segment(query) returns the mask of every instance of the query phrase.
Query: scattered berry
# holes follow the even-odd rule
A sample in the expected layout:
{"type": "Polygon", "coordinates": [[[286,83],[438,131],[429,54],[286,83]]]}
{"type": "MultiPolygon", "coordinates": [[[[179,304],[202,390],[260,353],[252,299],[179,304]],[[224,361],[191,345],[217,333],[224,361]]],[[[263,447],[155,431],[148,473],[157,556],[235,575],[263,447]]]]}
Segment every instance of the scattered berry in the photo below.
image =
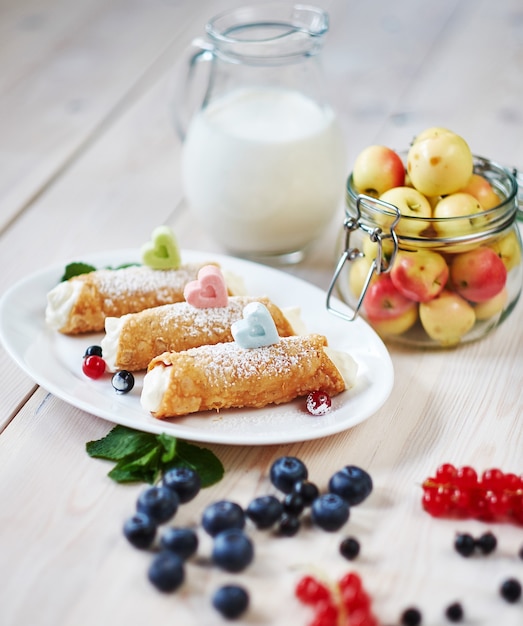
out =
{"type": "Polygon", "coordinates": [[[358,467],[349,465],[334,474],[329,481],[329,491],[342,497],[350,506],[354,506],[366,499],[373,489],[373,484],[370,475],[364,470],[358,467]]]}
{"type": "Polygon", "coordinates": [[[476,542],[470,534],[466,533],[460,533],[455,536],[454,546],[457,552],[463,556],[467,557],[471,556],[474,551],[476,546],[476,542]]]}
{"type": "Polygon", "coordinates": [[[312,576],[306,575],[299,580],[295,588],[295,595],[302,603],[310,605],[315,605],[322,601],[331,600],[331,594],[327,586],[312,576]]]}
{"type": "Polygon", "coordinates": [[[308,471],[304,463],[299,458],[288,456],[277,458],[272,465],[270,469],[270,480],[275,487],[284,493],[290,493],[298,482],[306,480],[308,476],[308,471]]]}
{"type": "Polygon", "coordinates": [[[214,563],[223,569],[232,572],[239,572],[246,568],[251,562],[254,556],[254,550],[252,542],[248,536],[241,530],[236,528],[232,528],[224,531],[215,536],[212,552],[212,559],[214,563]]]}
{"type": "Polygon", "coordinates": [[[522,588],[521,584],[517,579],[513,578],[509,578],[503,582],[500,588],[500,594],[508,603],[513,603],[517,602],[520,598],[522,594],[522,588]]]}
{"type": "Polygon", "coordinates": [[[245,512],[246,516],[255,524],[258,529],[265,529],[269,528],[275,524],[281,516],[283,512],[283,505],[275,496],[269,495],[254,498],[249,504],[245,512]]]}
{"type": "Polygon", "coordinates": [[[215,592],[212,599],[212,603],[214,607],[221,615],[227,619],[236,619],[247,610],[249,603],[249,597],[248,593],[243,587],[236,585],[224,585],[215,592]]]}
{"type": "Polygon", "coordinates": [[[160,546],[166,550],[176,553],[181,559],[186,560],[196,553],[198,545],[198,538],[196,532],[190,528],[186,528],[170,527],[165,530],[162,535],[160,541],[160,546]]]}
{"type": "Polygon", "coordinates": [[[135,382],[134,377],[132,373],[126,370],[120,370],[113,375],[111,381],[113,387],[117,393],[121,394],[125,394],[129,392],[133,389],[135,382]]]}
{"type": "Polygon", "coordinates": [[[301,523],[298,517],[284,513],[281,517],[278,526],[278,533],[283,536],[290,537],[296,535],[300,528],[301,523]]]}
{"type": "Polygon", "coordinates": [[[331,409],[331,400],[330,396],[326,393],[321,391],[314,391],[309,393],[306,399],[306,404],[307,410],[311,415],[318,416],[324,415],[328,413],[331,409]]]}
{"type": "Polygon", "coordinates": [[[422,616],[420,610],[414,607],[412,607],[405,610],[401,615],[400,622],[402,626],[419,626],[422,622],[422,616]]]}
{"type": "Polygon", "coordinates": [[[102,350],[101,346],[95,345],[91,345],[85,350],[84,357],[85,358],[89,356],[97,356],[102,357],[102,350]]]}
{"type": "Polygon", "coordinates": [[[148,571],[148,577],[151,583],[159,590],[163,592],[170,592],[176,590],[182,583],[185,576],[183,560],[175,553],[168,551],[162,551],[154,557],[148,571]]]}
{"type": "Polygon", "coordinates": [[[353,560],[359,555],[360,549],[360,544],[356,538],[350,537],[346,537],[340,544],[339,549],[342,556],[348,560],[353,560]]]}
{"type": "Polygon", "coordinates": [[[214,537],[223,531],[231,529],[243,529],[245,524],[245,514],[241,506],[234,502],[227,500],[221,500],[207,506],[204,511],[202,517],[202,525],[205,531],[210,535],[214,537]]]}
{"type": "Polygon", "coordinates": [[[149,516],[144,513],[137,512],[124,523],[123,531],[124,535],[133,546],[140,549],[148,549],[152,544],[156,534],[157,526],[149,516]]]}
{"type": "Polygon", "coordinates": [[[451,622],[458,622],[463,620],[464,614],[462,606],[459,602],[456,602],[451,604],[446,608],[445,613],[446,618],[451,622]]]}
{"type": "Polygon", "coordinates": [[[340,529],[346,523],[349,518],[349,507],[346,501],[341,497],[334,493],[328,493],[318,497],[312,504],[311,513],[312,519],[314,523],[324,530],[332,532],[340,529]]]}
{"type": "Polygon", "coordinates": [[[99,356],[95,355],[91,355],[86,357],[83,362],[82,366],[82,370],[85,375],[90,378],[95,379],[99,379],[104,375],[106,367],[105,361],[99,356]]]}
{"type": "Polygon", "coordinates": [[[295,484],[294,487],[293,492],[298,494],[302,497],[305,507],[309,507],[312,503],[319,495],[319,490],[317,485],[307,480],[303,480],[295,484]]]}
{"type": "Polygon", "coordinates": [[[199,493],[201,486],[201,480],[199,475],[193,468],[181,466],[170,469],[164,473],[161,484],[177,493],[180,503],[185,503],[193,499],[199,493]]]}
{"type": "Polygon", "coordinates": [[[487,555],[491,553],[496,549],[497,545],[497,540],[492,532],[486,532],[479,537],[475,542],[477,547],[483,554],[487,555]]]}
{"type": "Polygon", "coordinates": [[[305,507],[304,501],[301,495],[295,492],[291,492],[285,496],[282,503],[284,512],[290,515],[298,517],[303,511],[305,507]]]}
{"type": "Polygon", "coordinates": [[[178,496],[172,491],[162,486],[152,486],[143,491],[139,496],[137,502],[137,511],[141,512],[147,515],[157,524],[164,523],[173,517],[177,511],[179,503],[178,496]]]}

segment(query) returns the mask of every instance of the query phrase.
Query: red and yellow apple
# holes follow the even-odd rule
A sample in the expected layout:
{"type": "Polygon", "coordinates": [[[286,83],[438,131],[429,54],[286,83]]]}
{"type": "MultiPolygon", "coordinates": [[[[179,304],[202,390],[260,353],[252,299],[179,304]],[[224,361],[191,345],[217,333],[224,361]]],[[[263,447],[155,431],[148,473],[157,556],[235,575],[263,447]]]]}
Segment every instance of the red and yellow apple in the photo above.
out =
{"type": "Polygon", "coordinates": [[[438,218],[438,222],[434,224],[438,236],[452,238],[462,236],[473,232],[482,226],[486,224],[487,220],[483,213],[484,209],[475,197],[469,194],[461,192],[457,192],[442,198],[435,206],[433,210],[433,214],[434,218],[438,218]]]}
{"type": "Polygon", "coordinates": [[[441,293],[447,282],[449,275],[449,268],[442,254],[429,250],[421,249],[417,251],[399,251],[394,262],[390,275],[395,288],[406,297],[417,302],[426,302],[434,298],[441,293]]]}
{"type": "Polygon", "coordinates": [[[501,200],[488,180],[479,174],[473,173],[467,184],[458,191],[470,194],[478,200],[484,210],[488,210],[497,206],[500,204],[501,200]]]}
{"type": "Polygon", "coordinates": [[[418,318],[418,306],[414,306],[409,308],[403,313],[394,318],[388,319],[375,319],[371,316],[368,316],[368,320],[379,335],[383,337],[401,335],[410,329],[416,322],[418,318]]]}
{"type": "Polygon", "coordinates": [[[520,264],[521,260],[521,246],[517,232],[515,230],[511,230],[508,234],[502,236],[488,246],[493,249],[503,262],[508,272],[509,271],[520,264]]]}
{"type": "Polygon", "coordinates": [[[444,289],[439,296],[427,302],[419,304],[419,315],[421,323],[428,336],[443,346],[450,347],[458,344],[464,335],[471,330],[475,323],[476,318],[474,308],[463,298],[458,294],[444,289]]]}
{"type": "Polygon", "coordinates": [[[415,139],[408,152],[407,159],[407,171],[411,181],[415,188],[428,197],[455,193],[467,184],[473,172],[473,158],[469,146],[462,137],[446,129],[426,129],[415,139]]]}
{"type": "Polygon", "coordinates": [[[485,246],[481,246],[472,250],[456,255],[453,260],[450,267],[450,278],[453,288],[464,298],[472,302],[484,302],[496,296],[505,286],[507,277],[507,271],[503,262],[493,249],[485,246]]]}
{"type": "Polygon", "coordinates": [[[370,321],[379,321],[395,319],[407,312],[408,310],[417,306],[416,303],[402,295],[396,288],[393,283],[389,274],[381,274],[369,285],[363,301],[364,310],[370,321]]]}
{"type": "MultiPolygon", "coordinates": [[[[381,194],[380,199],[398,208],[402,217],[396,227],[396,231],[399,236],[409,237],[416,237],[427,228],[427,222],[422,218],[430,218],[432,215],[432,208],[426,197],[413,187],[399,186],[388,190],[381,194]]],[[[388,223],[380,224],[382,227],[390,226],[394,218],[387,218],[388,223]]]]}
{"type": "Polygon", "coordinates": [[[378,197],[388,189],[403,185],[405,178],[405,167],[399,155],[394,151],[386,146],[378,145],[370,145],[359,153],[355,161],[352,173],[352,180],[355,187],[359,193],[364,193],[371,196],[378,197]]]}

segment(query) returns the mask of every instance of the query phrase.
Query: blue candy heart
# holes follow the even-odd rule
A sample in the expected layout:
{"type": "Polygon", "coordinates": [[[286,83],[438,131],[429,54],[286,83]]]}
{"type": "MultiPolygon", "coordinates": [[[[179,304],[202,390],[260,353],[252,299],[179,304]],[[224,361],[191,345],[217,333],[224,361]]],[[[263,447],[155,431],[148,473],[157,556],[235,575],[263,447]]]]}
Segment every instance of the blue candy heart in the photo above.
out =
{"type": "Polygon", "coordinates": [[[272,345],[279,342],[279,336],[273,319],[266,306],[259,302],[252,302],[244,307],[243,314],[243,319],[237,321],[232,324],[231,329],[232,334],[236,342],[240,347],[249,349],[272,345]]]}

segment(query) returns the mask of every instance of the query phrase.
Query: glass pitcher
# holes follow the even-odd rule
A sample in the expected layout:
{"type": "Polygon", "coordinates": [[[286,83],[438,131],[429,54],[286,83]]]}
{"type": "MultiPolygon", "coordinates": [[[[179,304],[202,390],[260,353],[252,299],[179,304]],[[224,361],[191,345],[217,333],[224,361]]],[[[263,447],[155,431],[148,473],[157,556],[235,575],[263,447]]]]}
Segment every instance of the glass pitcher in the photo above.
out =
{"type": "Polygon", "coordinates": [[[194,95],[198,77],[201,83],[203,68],[207,68],[200,105],[183,128],[182,177],[186,199],[204,228],[232,254],[252,259],[292,263],[302,259],[307,248],[322,232],[338,208],[342,209],[346,171],[344,142],[336,117],[326,98],[319,58],[328,28],[328,15],[320,8],[280,3],[236,9],[219,15],[208,22],[205,39],[192,42],[198,49],[190,58],[187,82],[183,94],[185,108],[194,95]]]}

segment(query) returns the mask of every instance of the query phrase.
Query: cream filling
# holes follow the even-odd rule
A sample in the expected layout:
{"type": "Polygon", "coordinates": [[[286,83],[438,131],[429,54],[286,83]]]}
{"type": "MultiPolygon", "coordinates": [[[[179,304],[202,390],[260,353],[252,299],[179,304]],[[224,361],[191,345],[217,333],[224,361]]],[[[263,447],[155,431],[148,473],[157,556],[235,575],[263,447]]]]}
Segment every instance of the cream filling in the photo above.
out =
{"type": "MultiPolygon", "coordinates": [[[[140,401],[143,408],[149,412],[154,413],[159,409],[164,395],[168,388],[170,376],[169,371],[171,367],[159,365],[146,373],[143,382],[143,386],[140,401]]],[[[325,352],[333,362],[345,381],[346,389],[353,387],[355,382],[358,368],[357,364],[351,356],[347,353],[328,348],[324,348],[325,352]]]]}
{"type": "Polygon", "coordinates": [[[55,286],[47,295],[47,305],[45,313],[46,324],[54,330],[59,330],[65,326],[69,319],[72,308],[77,301],[83,285],[81,281],[64,281],[55,286]]]}
{"type": "Polygon", "coordinates": [[[105,335],[101,341],[101,345],[103,357],[106,363],[107,369],[112,372],[116,371],[116,359],[119,340],[124,321],[125,316],[119,317],[107,317],[105,320],[105,335]]]}
{"type": "Polygon", "coordinates": [[[156,412],[159,408],[163,397],[169,386],[170,373],[170,367],[159,365],[146,373],[143,380],[143,386],[140,401],[143,408],[152,413],[156,412]]]}
{"type": "Polygon", "coordinates": [[[301,309],[296,306],[283,309],[282,312],[285,317],[290,324],[293,330],[296,335],[305,335],[309,333],[304,322],[301,316],[301,309]]]}

